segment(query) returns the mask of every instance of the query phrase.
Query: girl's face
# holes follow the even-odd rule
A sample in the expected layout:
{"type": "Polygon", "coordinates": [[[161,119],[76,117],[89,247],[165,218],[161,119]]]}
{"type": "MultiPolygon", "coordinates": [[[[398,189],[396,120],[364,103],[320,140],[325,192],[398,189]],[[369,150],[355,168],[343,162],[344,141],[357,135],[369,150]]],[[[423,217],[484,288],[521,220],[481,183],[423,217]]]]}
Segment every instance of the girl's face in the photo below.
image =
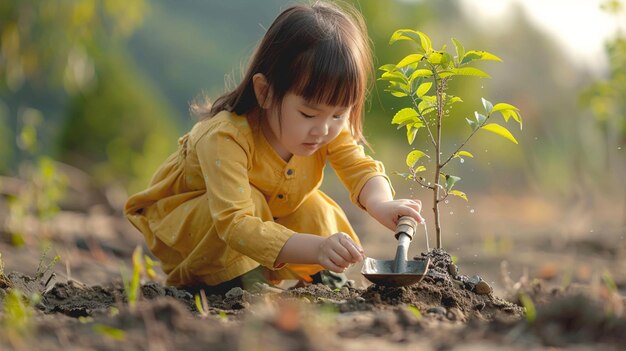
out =
{"type": "Polygon", "coordinates": [[[284,97],[281,110],[282,118],[279,119],[278,113],[275,108],[267,110],[266,118],[263,118],[263,131],[270,144],[284,160],[288,160],[292,155],[307,156],[311,155],[321,147],[334,139],[340,133],[349,117],[350,107],[331,106],[323,104],[314,104],[295,94],[289,92],[284,97]]]}

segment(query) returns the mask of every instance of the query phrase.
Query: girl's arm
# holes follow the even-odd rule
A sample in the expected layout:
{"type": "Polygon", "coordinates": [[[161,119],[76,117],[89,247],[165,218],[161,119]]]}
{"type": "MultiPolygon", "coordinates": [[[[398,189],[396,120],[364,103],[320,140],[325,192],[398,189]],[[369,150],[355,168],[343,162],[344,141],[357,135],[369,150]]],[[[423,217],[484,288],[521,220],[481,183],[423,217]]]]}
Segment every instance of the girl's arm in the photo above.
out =
{"type": "Polygon", "coordinates": [[[394,230],[398,219],[403,216],[409,216],[421,223],[425,222],[420,214],[421,208],[421,201],[417,200],[405,199],[394,200],[391,189],[387,180],[381,176],[375,176],[368,180],[359,195],[359,202],[367,211],[371,216],[389,229],[394,230]]]}
{"type": "Polygon", "coordinates": [[[297,233],[290,237],[284,245],[279,254],[276,260],[275,267],[284,263],[307,264],[319,264],[332,271],[339,273],[343,272],[350,264],[362,261],[364,257],[362,248],[361,250],[346,233],[340,232],[327,237],[321,237],[313,234],[297,233]]]}

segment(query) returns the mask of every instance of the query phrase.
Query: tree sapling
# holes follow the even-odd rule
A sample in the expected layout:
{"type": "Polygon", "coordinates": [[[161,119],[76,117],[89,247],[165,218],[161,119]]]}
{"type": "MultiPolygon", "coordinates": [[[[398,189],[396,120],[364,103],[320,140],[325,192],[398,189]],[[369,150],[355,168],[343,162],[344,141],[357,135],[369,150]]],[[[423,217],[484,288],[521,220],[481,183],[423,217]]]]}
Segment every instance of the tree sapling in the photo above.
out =
{"type": "Polygon", "coordinates": [[[445,44],[440,50],[434,49],[430,38],[422,32],[408,29],[401,29],[394,32],[390,40],[390,45],[398,41],[411,41],[417,44],[415,52],[408,55],[395,64],[386,64],[380,67],[382,73],[379,79],[388,82],[386,89],[392,96],[408,100],[411,106],[400,110],[394,115],[391,124],[399,124],[398,128],[405,126],[408,144],[413,144],[419,129],[426,129],[425,136],[433,146],[431,154],[420,150],[413,150],[405,157],[409,172],[399,174],[432,191],[434,217],[437,241],[437,248],[442,249],[441,229],[439,204],[452,194],[467,201],[467,194],[453,187],[462,178],[443,172],[453,159],[465,157],[474,158],[473,154],[463,149],[469,140],[480,130],[486,130],[504,137],[514,143],[518,143],[510,131],[501,125],[492,121],[492,117],[499,112],[507,123],[511,118],[522,127],[522,121],[518,107],[505,103],[494,104],[483,98],[482,103],[485,112],[474,112],[474,118],[465,118],[471,129],[465,140],[454,145],[460,145],[446,157],[442,153],[442,133],[444,117],[448,118],[450,106],[462,101],[461,97],[448,94],[448,84],[454,77],[467,76],[490,78],[488,74],[477,68],[468,65],[479,60],[502,61],[498,57],[486,51],[466,50],[458,40],[452,38],[456,51],[455,56],[447,52],[445,44]],[[428,182],[421,174],[427,171],[426,167],[418,162],[424,157],[430,158],[435,161],[431,176],[432,182],[428,182]]]}

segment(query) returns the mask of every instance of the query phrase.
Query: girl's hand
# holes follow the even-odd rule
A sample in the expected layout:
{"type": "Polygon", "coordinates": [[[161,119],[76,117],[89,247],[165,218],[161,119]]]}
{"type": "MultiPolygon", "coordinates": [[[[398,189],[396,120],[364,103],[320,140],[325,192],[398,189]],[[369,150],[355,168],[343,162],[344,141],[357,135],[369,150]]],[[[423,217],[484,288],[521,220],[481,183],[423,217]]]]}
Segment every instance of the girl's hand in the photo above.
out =
{"type": "Polygon", "coordinates": [[[395,230],[398,219],[403,216],[409,216],[415,219],[419,223],[424,223],[424,220],[420,213],[421,209],[421,200],[401,199],[397,200],[381,201],[369,205],[367,208],[368,213],[374,218],[386,227],[393,231],[395,230]]]}
{"type": "Polygon", "coordinates": [[[328,237],[320,244],[318,252],[318,263],[329,270],[337,273],[341,273],[352,264],[362,261],[364,258],[363,249],[358,246],[350,237],[347,233],[339,232],[328,237]]]}

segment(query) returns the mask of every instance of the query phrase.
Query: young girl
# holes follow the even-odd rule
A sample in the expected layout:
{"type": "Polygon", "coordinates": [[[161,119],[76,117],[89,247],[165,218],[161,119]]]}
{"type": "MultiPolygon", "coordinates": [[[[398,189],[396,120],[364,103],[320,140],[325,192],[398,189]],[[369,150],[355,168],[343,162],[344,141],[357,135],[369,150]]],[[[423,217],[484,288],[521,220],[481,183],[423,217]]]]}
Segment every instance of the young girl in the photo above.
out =
{"type": "Polygon", "coordinates": [[[360,243],[341,208],[319,189],[326,163],[331,165],[350,192],[352,201],[392,231],[399,217],[407,215],[422,223],[419,200],[393,200],[393,191],[382,164],[365,155],[363,149],[362,114],[372,62],[363,19],[354,11],[348,12],[332,4],[319,2],[313,5],[296,5],[284,10],[270,27],[258,46],[242,81],[234,90],[218,98],[213,105],[193,105],[191,110],[204,116],[179,142],[178,151],[170,156],[155,174],[148,189],[128,198],[125,209],[126,216],[143,234],[152,253],[161,260],[168,284],[187,287],[200,286],[214,293],[222,293],[235,286],[245,286],[250,280],[275,282],[286,279],[295,279],[305,282],[324,282],[323,276],[329,271],[341,273],[349,266],[365,258],[360,243]]]}

